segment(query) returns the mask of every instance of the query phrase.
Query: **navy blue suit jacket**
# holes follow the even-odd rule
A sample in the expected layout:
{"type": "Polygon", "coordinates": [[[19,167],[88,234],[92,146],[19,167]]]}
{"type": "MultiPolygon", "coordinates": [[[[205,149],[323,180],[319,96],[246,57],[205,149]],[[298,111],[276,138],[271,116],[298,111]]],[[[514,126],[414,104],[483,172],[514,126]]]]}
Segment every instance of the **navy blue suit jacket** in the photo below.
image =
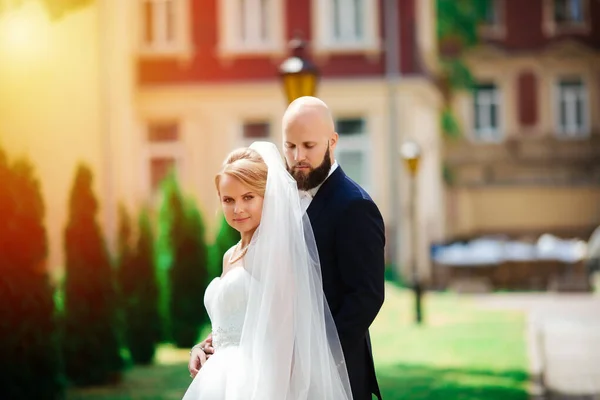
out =
{"type": "Polygon", "coordinates": [[[385,262],[384,257],[385,235],[384,223],[378,208],[367,193],[338,167],[322,185],[313,199],[307,211],[314,233],[321,265],[324,291],[337,328],[345,358],[352,389],[354,400],[372,400],[372,393],[382,399],[376,378],[369,334],[368,329],[378,313],[384,301],[384,274],[385,262]]]}

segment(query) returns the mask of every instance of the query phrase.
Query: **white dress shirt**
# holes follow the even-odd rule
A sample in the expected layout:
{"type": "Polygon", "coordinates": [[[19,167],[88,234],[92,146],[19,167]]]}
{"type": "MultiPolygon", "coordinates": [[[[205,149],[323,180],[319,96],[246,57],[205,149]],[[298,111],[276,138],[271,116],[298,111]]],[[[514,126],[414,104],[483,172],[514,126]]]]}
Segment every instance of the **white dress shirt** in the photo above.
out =
{"type": "MultiPolygon", "coordinates": [[[[307,191],[299,190],[301,205],[305,213],[308,208],[312,200],[322,185],[324,181],[320,185],[307,191]]],[[[333,164],[326,179],[327,180],[335,170],[339,166],[336,159],[333,164]]]]}

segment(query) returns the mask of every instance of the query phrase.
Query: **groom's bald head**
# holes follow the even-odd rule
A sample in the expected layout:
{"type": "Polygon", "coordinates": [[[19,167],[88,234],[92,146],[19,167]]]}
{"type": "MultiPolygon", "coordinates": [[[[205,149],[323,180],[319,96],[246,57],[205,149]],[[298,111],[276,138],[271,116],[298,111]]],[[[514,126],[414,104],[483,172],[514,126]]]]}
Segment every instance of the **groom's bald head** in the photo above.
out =
{"type": "Polygon", "coordinates": [[[321,100],[315,97],[305,96],[294,100],[288,107],[283,118],[283,129],[284,133],[289,130],[293,130],[299,125],[310,125],[312,130],[321,135],[330,135],[335,133],[333,118],[327,105],[321,100]]]}
{"type": "Polygon", "coordinates": [[[294,100],[288,107],[284,115],[282,124],[284,153],[289,171],[297,181],[300,189],[306,190],[317,186],[325,180],[331,166],[331,153],[337,145],[338,135],[335,130],[332,114],[326,104],[321,100],[315,97],[305,96],[294,100]]]}

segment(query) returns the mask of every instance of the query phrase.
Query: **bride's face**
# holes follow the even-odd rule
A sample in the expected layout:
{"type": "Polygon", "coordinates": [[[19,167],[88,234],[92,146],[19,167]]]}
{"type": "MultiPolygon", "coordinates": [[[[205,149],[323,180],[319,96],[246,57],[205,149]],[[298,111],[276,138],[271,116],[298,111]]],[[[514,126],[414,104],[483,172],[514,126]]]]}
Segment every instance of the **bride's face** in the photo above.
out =
{"type": "Polygon", "coordinates": [[[219,189],[221,204],[227,223],[241,233],[253,233],[260,224],[263,204],[263,197],[237,179],[224,173],[219,183],[219,189]]]}

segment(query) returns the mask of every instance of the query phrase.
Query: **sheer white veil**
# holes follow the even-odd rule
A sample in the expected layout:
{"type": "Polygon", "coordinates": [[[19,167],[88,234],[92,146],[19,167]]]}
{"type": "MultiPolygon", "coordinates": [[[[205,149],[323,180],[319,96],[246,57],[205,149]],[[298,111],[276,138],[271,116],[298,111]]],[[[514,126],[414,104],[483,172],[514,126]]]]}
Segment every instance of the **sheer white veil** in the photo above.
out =
{"type": "Polygon", "coordinates": [[[261,222],[252,239],[244,264],[252,276],[247,311],[240,343],[245,371],[236,375],[242,381],[227,383],[226,399],[279,400],[303,400],[307,399],[334,400],[353,399],[344,358],[334,322],[323,292],[320,266],[316,244],[308,217],[302,209],[296,183],[285,167],[282,157],[274,144],[266,142],[256,142],[249,146],[260,154],[268,166],[268,176],[261,222]]]}

